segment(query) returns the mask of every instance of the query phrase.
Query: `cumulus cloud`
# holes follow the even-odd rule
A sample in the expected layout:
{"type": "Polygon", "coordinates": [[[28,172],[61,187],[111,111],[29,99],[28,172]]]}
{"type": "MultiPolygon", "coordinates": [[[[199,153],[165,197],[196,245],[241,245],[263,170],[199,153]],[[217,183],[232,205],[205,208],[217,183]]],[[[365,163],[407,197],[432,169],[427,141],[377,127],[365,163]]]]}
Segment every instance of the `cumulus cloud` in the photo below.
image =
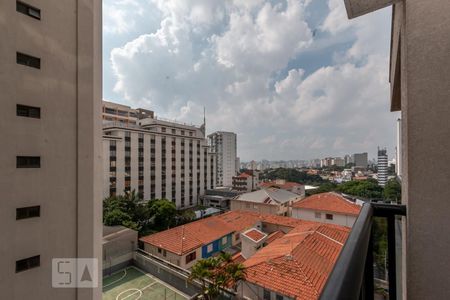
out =
{"type": "Polygon", "coordinates": [[[103,24],[103,29],[106,34],[123,34],[133,30],[136,24],[134,19],[143,15],[144,11],[141,4],[143,4],[136,0],[105,0],[103,4],[104,15],[103,24]]]}
{"type": "Polygon", "coordinates": [[[352,36],[351,45],[343,52],[334,53],[334,63],[306,73],[302,65],[292,65],[297,59],[317,46],[307,19],[309,1],[297,0],[266,1],[260,0],[185,0],[152,0],[163,16],[158,30],[142,35],[111,52],[111,61],[116,79],[114,91],[123,97],[127,104],[155,109],[158,114],[184,121],[200,123],[203,117],[203,107],[206,107],[208,130],[230,130],[238,133],[239,147],[238,151],[243,160],[264,158],[279,159],[313,158],[325,155],[339,155],[360,151],[374,151],[377,144],[393,143],[394,119],[388,112],[389,90],[387,80],[389,29],[389,13],[383,11],[354,22],[347,21],[342,1],[329,0],[320,29],[332,39],[338,39],[340,35],[352,36]]]}

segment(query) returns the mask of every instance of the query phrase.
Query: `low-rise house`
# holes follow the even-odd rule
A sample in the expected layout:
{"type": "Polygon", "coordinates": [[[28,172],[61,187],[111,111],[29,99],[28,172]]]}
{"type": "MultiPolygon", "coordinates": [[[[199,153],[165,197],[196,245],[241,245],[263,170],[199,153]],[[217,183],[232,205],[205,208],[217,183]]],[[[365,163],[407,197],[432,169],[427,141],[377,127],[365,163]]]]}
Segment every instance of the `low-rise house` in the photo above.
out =
{"type": "Polygon", "coordinates": [[[241,238],[240,234],[248,229],[253,228],[268,234],[276,232],[286,233],[296,226],[306,222],[293,218],[242,211],[231,211],[221,215],[213,216],[147,236],[140,239],[143,244],[144,251],[163,259],[183,268],[187,269],[191,268],[196,261],[200,259],[209,257],[216,254],[221,251],[228,249],[241,243],[241,238]]]}
{"type": "Polygon", "coordinates": [[[259,173],[256,171],[248,171],[240,174],[236,176],[233,176],[232,180],[233,190],[244,192],[248,192],[253,191],[258,187],[259,181],[259,173]]]}
{"type": "Polygon", "coordinates": [[[360,212],[361,206],[347,199],[341,195],[333,192],[329,192],[327,193],[323,193],[312,195],[293,204],[292,211],[292,217],[303,220],[310,221],[314,221],[352,227],[360,212]]]}
{"type": "Polygon", "coordinates": [[[288,233],[281,236],[254,253],[250,258],[246,259],[242,254],[234,257],[246,267],[246,279],[238,285],[238,295],[246,299],[300,299],[305,300],[318,299],[329,275],[350,232],[349,227],[313,222],[307,222],[294,228],[288,233]]]}
{"type": "Polygon", "coordinates": [[[290,216],[291,212],[290,206],[302,198],[302,196],[283,189],[275,188],[271,187],[247,193],[242,194],[231,200],[230,205],[231,210],[241,210],[274,215],[279,215],[290,216]]]}
{"type": "Polygon", "coordinates": [[[299,195],[303,197],[305,197],[305,186],[302,184],[294,182],[289,182],[285,180],[280,179],[276,179],[278,180],[268,181],[260,183],[259,187],[264,189],[265,188],[277,188],[281,189],[286,190],[299,195]]]}

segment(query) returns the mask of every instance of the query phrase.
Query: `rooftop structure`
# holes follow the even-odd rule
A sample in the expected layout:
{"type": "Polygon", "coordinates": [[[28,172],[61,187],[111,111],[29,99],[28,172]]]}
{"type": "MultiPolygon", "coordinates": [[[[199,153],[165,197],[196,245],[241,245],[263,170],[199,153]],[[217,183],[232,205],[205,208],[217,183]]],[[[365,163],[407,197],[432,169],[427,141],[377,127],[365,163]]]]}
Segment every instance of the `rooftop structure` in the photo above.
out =
{"type": "Polygon", "coordinates": [[[241,284],[240,288],[245,296],[251,299],[257,299],[262,289],[262,294],[271,292],[277,295],[298,299],[314,299],[318,298],[348,236],[350,229],[345,227],[327,224],[313,223],[299,225],[286,234],[279,237],[258,251],[242,263],[246,268],[246,281],[241,284]]]}
{"type": "Polygon", "coordinates": [[[294,182],[290,182],[282,179],[278,179],[276,180],[268,181],[259,183],[260,188],[277,188],[281,189],[286,190],[299,195],[303,197],[305,196],[305,185],[298,183],[294,182]]]}

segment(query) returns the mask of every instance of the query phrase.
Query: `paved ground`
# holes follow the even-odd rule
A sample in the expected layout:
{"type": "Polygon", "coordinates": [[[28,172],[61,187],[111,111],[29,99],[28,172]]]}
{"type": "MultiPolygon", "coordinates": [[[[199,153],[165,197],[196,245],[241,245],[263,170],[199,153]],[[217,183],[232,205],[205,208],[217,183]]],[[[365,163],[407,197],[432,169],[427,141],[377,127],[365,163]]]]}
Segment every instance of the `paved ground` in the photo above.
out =
{"type": "Polygon", "coordinates": [[[103,278],[103,300],[172,300],[183,300],[188,299],[188,297],[154,277],[134,267],[130,267],[117,272],[110,276],[103,278]]]}

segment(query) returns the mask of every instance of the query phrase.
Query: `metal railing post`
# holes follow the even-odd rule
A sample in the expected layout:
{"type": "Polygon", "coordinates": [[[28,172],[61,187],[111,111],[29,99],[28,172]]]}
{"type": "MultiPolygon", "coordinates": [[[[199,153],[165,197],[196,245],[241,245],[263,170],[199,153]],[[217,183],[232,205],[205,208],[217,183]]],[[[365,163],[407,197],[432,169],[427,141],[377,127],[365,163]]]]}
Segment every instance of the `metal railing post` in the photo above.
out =
{"type": "Polygon", "coordinates": [[[388,245],[387,243],[388,251],[388,271],[389,293],[389,300],[397,300],[397,293],[396,289],[397,285],[396,280],[396,256],[395,233],[395,217],[396,216],[392,215],[387,218],[388,226],[388,245]]]}

